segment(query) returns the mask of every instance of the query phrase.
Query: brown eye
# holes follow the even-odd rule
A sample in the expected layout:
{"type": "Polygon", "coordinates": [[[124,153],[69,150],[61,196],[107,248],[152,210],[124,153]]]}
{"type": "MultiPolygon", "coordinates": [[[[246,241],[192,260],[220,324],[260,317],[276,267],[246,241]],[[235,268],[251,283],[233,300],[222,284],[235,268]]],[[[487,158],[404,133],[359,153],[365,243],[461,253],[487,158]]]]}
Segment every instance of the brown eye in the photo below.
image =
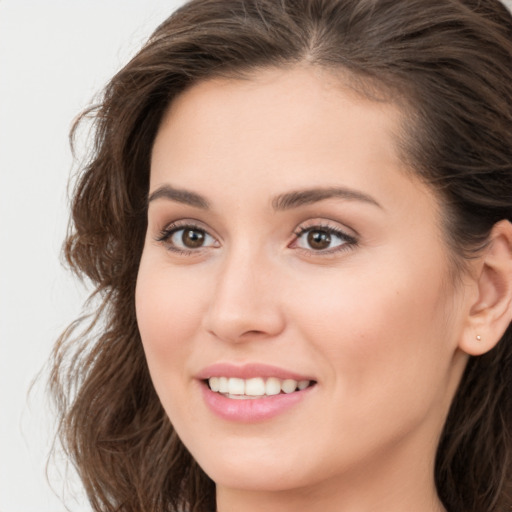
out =
{"type": "Polygon", "coordinates": [[[307,235],[307,242],[311,249],[318,250],[323,250],[329,248],[331,241],[331,235],[329,232],[321,230],[310,230],[307,235]]]}
{"type": "Polygon", "coordinates": [[[164,229],[161,235],[157,240],[164,243],[168,249],[176,252],[187,251],[191,252],[206,248],[219,247],[218,242],[206,231],[193,225],[181,227],[172,227],[164,229]]]}
{"type": "Polygon", "coordinates": [[[301,228],[295,233],[296,239],[292,246],[307,250],[312,253],[327,254],[347,249],[354,246],[358,243],[355,237],[349,235],[337,228],[319,225],[316,226],[301,228]]]}
{"type": "Polygon", "coordinates": [[[192,249],[198,248],[203,246],[205,242],[205,232],[201,230],[195,229],[183,229],[181,239],[183,246],[192,249]]]}

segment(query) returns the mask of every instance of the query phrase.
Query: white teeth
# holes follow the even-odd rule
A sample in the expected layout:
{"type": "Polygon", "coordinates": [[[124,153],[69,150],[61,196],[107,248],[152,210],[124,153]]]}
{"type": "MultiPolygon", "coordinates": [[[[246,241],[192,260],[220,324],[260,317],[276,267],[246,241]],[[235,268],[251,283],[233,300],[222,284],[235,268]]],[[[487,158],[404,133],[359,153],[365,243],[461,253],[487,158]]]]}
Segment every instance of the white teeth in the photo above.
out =
{"type": "Polygon", "coordinates": [[[245,393],[245,382],[243,379],[235,378],[229,378],[228,383],[228,393],[232,395],[244,395],[245,393]]]}
{"type": "Polygon", "coordinates": [[[217,377],[213,377],[209,379],[209,384],[212,391],[218,392],[220,388],[219,382],[219,378],[217,377]]]}
{"type": "Polygon", "coordinates": [[[265,394],[268,395],[276,395],[280,393],[281,391],[281,383],[280,379],[274,378],[270,378],[266,380],[265,389],[265,394]]]}
{"type": "Polygon", "coordinates": [[[298,386],[297,386],[299,390],[302,390],[308,387],[310,383],[311,382],[307,380],[303,380],[298,382],[298,386]]]}
{"type": "Polygon", "coordinates": [[[253,378],[245,381],[245,394],[251,396],[261,396],[265,394],[265,381],[261,378],[253,378]]]}
{"type": "Polygon", "coordinates": [[[229,391],[228,378],[224,377],[219,377],[219,390],[217,390],[221,393],[228,393],[229,391]]]}
{"type": "Polygon", "coordinates": [[[293,392],[296,390],[298,382],[292,379],[287,379],[282,382],[281,388],[283,392],[288,394],[293,392]]]}
{"type": "Polygon", "coordinates": [[[212,377],[208,379],[209,386],[212,391],[221,393],[233,398],[268,396],[276,395],[282,393],[288,394],[306,389],[310,384],[310,380],[305,380],[297,381],[293,379],[285,379],[283,380],[273,377],[266,379],[258,377],[245,380],[238,378],[216,377],[212,377]]]}

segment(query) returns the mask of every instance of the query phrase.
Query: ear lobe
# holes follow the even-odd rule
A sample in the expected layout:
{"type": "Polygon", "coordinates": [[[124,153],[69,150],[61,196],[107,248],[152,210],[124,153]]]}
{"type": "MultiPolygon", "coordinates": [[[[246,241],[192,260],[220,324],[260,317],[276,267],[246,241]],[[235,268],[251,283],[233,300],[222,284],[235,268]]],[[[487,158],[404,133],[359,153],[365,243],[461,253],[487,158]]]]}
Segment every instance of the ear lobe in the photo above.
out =
{"type": "Polygon", "coordinates": [[[477,289],[476,298],[471,306],[468,317],[468,324],[459,343],[459,348],[470,355],[481,355],[489,351],[498,343],[512,320],[512,224],[506,220],[496,223],[491,232],[488,245],[478,259],[478,273],[475,278],[477,289]]]}

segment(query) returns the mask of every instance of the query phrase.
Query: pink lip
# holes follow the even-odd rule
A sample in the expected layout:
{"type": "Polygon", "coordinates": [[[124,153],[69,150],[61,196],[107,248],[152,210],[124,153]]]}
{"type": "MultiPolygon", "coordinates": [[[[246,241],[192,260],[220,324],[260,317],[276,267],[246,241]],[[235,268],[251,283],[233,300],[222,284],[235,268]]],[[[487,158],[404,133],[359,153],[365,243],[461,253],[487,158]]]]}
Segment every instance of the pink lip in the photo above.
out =
{"type": "Polygon", "coordinates": [[[201,382],[201,390],[206,404],[213,413],[226,420],[243,423],[251,423],[268,420],[278,416],[299,403],[308,396],[315,386],[311,386],[303,390],[287,394],[281,394],[253,399],[232,399],[216,392],[211,391],[206,383],[201,382]]]}
{"type": "Polygon", "coordinates": [[[265,364],[255,363],[240,365],[236,365],[229,363],[216,363],[201,370],[195,377],[200,380],[205,380],[211,377],[229,377],[247,379],[257,377],[267,378],[274,377],[281,379],[291,379],[299,381],[304,380],[316,380],[310,376],[303,375],[275,366],[265,364]]]}
{"type": "Polygon", "coordinates": [[[226,420],[245,423],[264,421],[276,417],[299,403],[308,396],[315,386],[311,386],[303,390],[287,394],[282,393],[277,395],[251,399],[233,399],[216,392],[211,391],[208,385],[205,381],[211,377],[222,377],[247,379],[257,377],[266,378],[275,377],[283,380],[288,379],[299,381],[305,380],[316,381],[312,377],[300,374],[278,367],[265,364],[255,363],[240,365],[236,365],[229,363],[216,363],[205,368],[196,375],[200,385],[204,401],[210,410],[216,415],[226,420]]]}

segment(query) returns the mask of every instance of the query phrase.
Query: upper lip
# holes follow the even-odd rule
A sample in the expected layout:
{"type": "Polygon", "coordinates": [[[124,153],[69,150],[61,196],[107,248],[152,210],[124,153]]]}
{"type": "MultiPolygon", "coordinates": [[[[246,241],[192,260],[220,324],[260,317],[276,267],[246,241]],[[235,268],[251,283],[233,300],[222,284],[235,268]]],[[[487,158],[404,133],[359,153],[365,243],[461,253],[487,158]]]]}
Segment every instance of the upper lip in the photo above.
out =
{"type": "Polygon", "coordinates": [[[291,379],[299,381],[304,380],[316,380],[307,375],[304,375],[279,367],[271,365],[258,363],[252,363],[240,365],[229,363],[221,363],[223,362],[210,365],[201,370],[195,377],[201,380],[205,380],[211,377],[222,377],[247,379],[257,377],[266,378],[275,377],[283,380],[287,379],[291,379]]]}

